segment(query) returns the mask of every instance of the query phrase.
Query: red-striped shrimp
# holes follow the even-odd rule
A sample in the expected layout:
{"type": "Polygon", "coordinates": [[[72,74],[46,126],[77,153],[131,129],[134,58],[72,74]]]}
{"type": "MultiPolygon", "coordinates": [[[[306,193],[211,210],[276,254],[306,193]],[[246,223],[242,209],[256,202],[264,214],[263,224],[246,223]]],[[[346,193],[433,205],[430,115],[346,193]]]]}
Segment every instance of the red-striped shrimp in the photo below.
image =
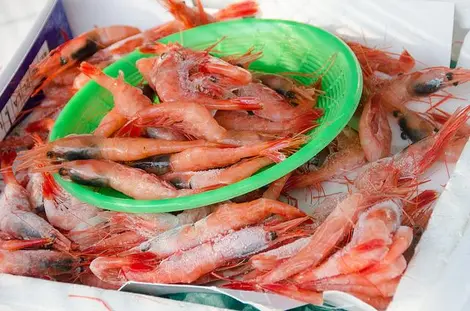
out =
{"type": "Polygon", "coordinates": [[[153,253],[149,252],[119,258],[105,257],[99,257],[91,263],[90,268],[96,276],[105,281],[119,284],[128,280],[158,283],[188,283],[193,282],[211,271],[237,259],[242,259],[268,248],[279,240],[295,235],[295,233],[290,234],[286,231],[298,225],[300,221],[295,219],[273,226],[262,226],[250,227],[233,232],[218,239],[201,244],[191,249],[173,254],[160,262],[153,253]]]}
{"type": "Polygon", "coordinates": [[[387,253],[392,242],[393,235],[398,228],[401,222],[401,210],[403,205],[400,201],[392,200],[388,200],[377,204],[362,213],[361,213],[355,226],[352,238],[350,242],[340,250],[334,254],[319,266],[312,269],[306,270],[296,275],[293,280],[302,286],[304,283],[333,276],[352,273],[360,271],[381,261],[387,253]]]}
{"type": "Polygon", "coordinates": [[[299,133],[316,126],[315,120],[319,118],[317,115],[309,113],[305,114],[293,119],[276,122],[253,115],[242,111],[223,111],[219,110],[214,117],[219,124],[226,129],[237,131],[251,131],[268,134],[285,136],[299,133]]]}
{"type": "Polygon", "coordinates": [[[79,224],[97,215],[100,210],[96,207],[79,201],[79,200],[67,193],[64,189],[60,187],[49,173],[43,173],[44,179],[43,187],[44,203],[44,209],[48,222],[57,228],[68,231],[74,228],[79,224]]]}
{"type": "Polygon", "coordinates": [[[150,156],[180,152],[188,148],[201,147],[217,147],[221,144],[207,142],[202,140],[184,141],[174,141],[160,140],[148,138],[133,138],[125,137],[107,138],[91,135],[74,135],[65,137],[49,143],[38,146],[31,150],[19,153],[17,160],[18,162],[18,171],[29,167],[34,163],[42,160],[51,159],[56,160],[99,159],[118,161],[132,161],[146,158],[150,156]]]}
{"type": "Polygon", "coordinates": [[[399,76],[387,82],[380,90],[380,94],[381,102],[388,111],[393,112],[394,116],[398,118],[398,123],[405,136],[414,142],[416,142],[432,134],[436,129],[435,125],[431,122],[417,113],[406,108],[405,104],[413,99],[428,96],[440,90],[470,81],[470,70],[460,68],[452,69],[445,67],[431,67],[424,70],[411,73],[399,76]]]}
{"type": "Polygon", "coordinates": [[[336,206],[326,219],[315,231],[311,238],[310,242],[296,254],[280,264],[276,268],[257,278],[255,282],[263,284],[272,284],[283,280],[303,271],[308,268],[316,266],[332,252],[334,248],[346,235],[350,230],[357,218],[359,213],[370,205],[374,201],[378,199],[365,193],[357,192],[350,195],[344,200],[336,206]]]}
{"type": "Polygon", "coordinates": [[[27,191],[18,183],[10,166],[14,159],[15,153],[2,157],[2,173],[5,184],[5,188],[0,198],[0,206],[3,206],[0,210],[0,230],[15,238],[28,239],[33,239],[43,238],[51,240],[54,247],[60,250],[69,250],[71,246],[71,242],[62,234],[51,226],[47,221],[32,212],[27,191]]]}
{"type": "Polygon", "coordinates": [[[263,109],[253,111],[254,114],[260,117],[277,122],[287,121],[301,118],[308,114],[313,119],[317,119],[322,116],[322,110],[318,108],[313,109],[313,105],[309,107],[306,105],[299,105],[295,107],[290,104],[285,98],[272,89],[260,83],[251,82],[250,84],[236,88],[236,95],[243,97],[253,97],[259,100],[263,107],[263,109]]]}
{"type": "Polygon", "coordinates": [[[163,102],[187,100],[193,100],[202,103],[210,103],[216,99],[227,98],[234,95],[230,91],[236,86],[245,85],[251,82],[252,77],[250,72],[240,67],[232,65],[218,58],[211,56],[208,51],[196,51],[183,47],[177,43],[166,45],[160,43],[141,48],[141,51],[147,53],[160,54],[152,64],[151,69],[140,66],[138,67],[148,72],[142,72],[144,77],[149,77],[149,81],[150,85],[154,86],[160,98],[163,102]]]}
{"type": "Polygon", "coordinates": [[[248,140],[251,144],[253,141],[252,136],[253,132],[234,132],[228,131],[217,123],[207,108],[195,102],[172,102],[153,106],[138,112],[132,124],[137,126],[164,127],[172,127],[177,129],[181,132],[192,136],[210,141],[230,144],[237,143],[241,144],[245,143],[244,137],[248,137],[248,140]]]}
{"type": "Polygon", "coordinates": [[[265,156],[269,158],[274,162],[279,162],[285,159],[284,150],[288,151],[295,150],[307,140],[307,137],[299,136],[299,137],[284,139],[271,142],[262,143],[234,148],[222,148],[200,147],[191,148],[175,154],[165,156],[148,158],[141,161],[126,163],[130,166],[140,168],[158,175],[169,172],[177,172],[202,171],[215,168],[219,168],[234,164],[245,158],[257,156],[265,156]]]}
{"type": "Polygon", "coordinates": [[[354,184],[356,188],[366,190],[372,192],[381,192],[386,188],[391,180],[391,172],[396,171],[399,177],[410,177],[414,178],[421,174],[439,159],[444,152],[445,148],[453,139],[459,128],[464,125],[470,117],[470,105],[465,108],[457,110],[438,132],[431,135],[407,147],[407,148],[391,157],[385,158],[375,162],[370,163],[364,167],[355,180],[354,184]]]}
{"type": "Polygon", "coordinates": [[[126,166],[118,163],[102,160],[77,160],[49,166],[38,168],[38,171],[51,172],[59,172],[60,175],[69,179],[74,182],[85,185],[97,187],[109,187],[137,200],[153,200],[179,197],[198,193],[212,189],[182,189],[178,190],[168,183],[160,179],[156,175],[149,174],[144,171],[126,166]]]}
{"type": "Polygon", "coordinates": [[[119,25],[105,27],[95,28],[76,37],[64,43],[50,52],[48,56],[38,63],[32,65],[35,78],[46,78],[35,91],[33,95],[37,93],[49,83],[58,75],[68,69],[73,67],[79,62],[91,56],[99,50],[125,38],[136,34],[140,32],[137,28],[129,26],[119,25]]]}
{"type": "MultiPolygon", "coordinates": [[[[112,115],[108,114],[101,122],[95,135],[104,133],[103,136],[108,136],[112,129],[116,130],[123,126],[126,120],[130,119],[138,112],[153,106],[151,101],[148,97],[144,96],[141,90],[128,84],[124,81],[124,77],[121,72],[117,79],[105,75],[100,69],[84,62],[80,66],[81,71],[96,81],[100,85],[108,90],[113,94],[115,107],[112,111],[112,115]]],[[[262,108],[259,104],[248,98],[246,99],[222,100],[214,100],[209,102],[201,101],[210,109],[246,109],[253,110],[262,108]]],[[[165,101],[160,92],[159,93],[160,98],[165,101]]],[[[186,97],[181,99],[187,100],[186,97]]]]}
{"type": "Polygon", "coordinates": [[[157,259],[165,258],[179,251],[189,249],[233,230],[238,230],[246,226],[256,224],[261,222],[269,216],[273,214],[279,215],[286,219],[291,219],[300,217],[304,214],[298,209],[281,202],[267,199],[259,199],[254,201],[240,204],[230,203],[219,205],[213,213],[195,223],[175,228],[154,237],[133,250],[135,252],[150,252],[154,254],[157,259]]]}

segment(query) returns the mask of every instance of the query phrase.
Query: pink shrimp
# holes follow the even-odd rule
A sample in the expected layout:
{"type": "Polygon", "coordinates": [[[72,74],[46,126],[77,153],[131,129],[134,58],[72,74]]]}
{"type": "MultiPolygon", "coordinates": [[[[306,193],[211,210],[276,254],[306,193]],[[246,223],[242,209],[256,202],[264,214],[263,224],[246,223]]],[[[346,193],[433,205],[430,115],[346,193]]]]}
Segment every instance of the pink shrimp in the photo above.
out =
{"type": "Polygon", "coordinates": [[[359,135],[362,148],[366,157],[369,162],[372,162],[390,155],[392,136],[390,125],[389,125],[386,112],[380,103],[380,97],[374,96],[368,100],[367,100],[362,113],[359,124],[359,135]]]}
{"type": "Polygon", "coordinates": [[[405,104],[413,99],[428,96],[438,91],[448,87],[462,83],[467,83],[470,79],[470,70],[458,68],[452,69],[444,67],[432,67],[424,70],[411,73],[399,76],[386,83],[380,90],[380,97],[384,107],[394,114],[398,119],[398,123],[406,136],[414,142],[416,142],[432,134],[435,130],[435,125],[427,119],[412,111],[406,108],[405,104]]]}
{"type": "Polygon", "coordinates": [[[265,226],[249,227],[226,235],[215,241],[206,242],[188,250],[176,253],[157,264],[159,260],[150,252],[119,258],[98,257],[91,263],[90,268],[100,279],[110,282],[121,283],[126,280],[159,283],[189,283],[233,260],[246,258],[250,255],[268,248],[283,237],[293,235],[285,232],[299,224],[299,220],[296,219],[273,226],[265,226]],[[116,273],[113,268],[122,268],[122,274],[116,273]]]}
{"type": "Polygon", "coordinates": [[[293,119],[275,122],[241,111],[218,111],[215,116],[216,121],[225,129],[239,131],[252,131],[275,135],[282,135],[284,136],[292,134],[296,134],[312,128],[316,126],[315,120],[319,117],[313,113],[307,113],[293,119]]]}
{"type": "MultiPolygon", "coordinates": [[[[229,143],[240,142],[243,138],[237,133],[229,132],[218,124],[206,107],[194,102],[171,102],[153,106],[138,112],[132,124],[138,126],[157,127],[161,126],[166,127],[170,126],[197,138],[202,138],[208,141],[224,143],[229,143]]],[[[246,135],[250,135],[250,133],[243,133],[246,135]]]]}
{"type": "Polygon", "coordinates": [[[15,154],[13,153],[2,157],[2,171],[3,179],[6,185],[5,189],[0,198],[0,205],[2,208],[0,211],[0,230],[10,234],[13,238],[32,239],[45,238],[53,241],[53,246],[60,250],[69,250],[71,246],[71,242],[57,230],[53,228],[50,224],[40,217],[32,212],[27,192],[17,181],[10,165],[14,161],[15,154]]]}
{"type": "Polygon", "coordinates": [[[257,156],[265,156],[276,162],[280,162],[286,158],[282,151],[283,149],[296,150],[299,146],[304,144],[307,140],[307,136],[300,136],[294,138],[284,139],[271,142],[262,143],[234,148],[221,148],[199,147],[188,149],[178,153],[170,155],[167,159],[159,158],[160,165],[164,165],[165,160],[168,161],[167,167],[173,172],[196,171],[200,171],[215,168],[225,167],[229,165],[234,164],[245,158],[257,156]]]}
{"type": "Polygon", "coordinates": [[[376,192],[383,191],[388,185],[387,181],[391,181],[391,171],[399,172],[398,177],[415,177],[422,173],[432,165],[443,153],[445,148],[452,140],[459,128],[465,124],[470,117],[470,105],[465,108],[457,110],[438,132],[418,142],[411,145],[399,153],[391,157],[385,158],[369,164],[364,167],[362,171],[355,180],[354,184],[356,188],[376,192]]]}
{"type": "MultiPolygon", "coordinates": [[[[81,64],[80,70],[85,74],[92,78],[103,87],[107,89],[113,94],[115,107],[113,110],[113,115],[109,116],[102,120],[98,129],[102,126],[105,127],[109,127],[114,124],[116,124],[114,130],[116,130],[124,125],[122,122],[118,124],[117,120],[123,120],[122,116],[128,119],[132,118],[136,113],[145,109],[153,106],[151,100],[145,96],[143,94],[141,90],[130,85],[125,82],[123,74],[121,72],[116,80],[104,74],[100,69],[85,62],[81,64]],[[113,116],[117,114],[119,116],[113,116]]],[[[214,106],[218,109],[258,109],[262,107],[250,99],[235,99],[233,100],[219,100],[208,102],[207,104],[209,108],[214,108],[214,106]]],[[[160,99],[165,100],[159,92],[160,99]]],[[[112,132],[110,130],[105,132],[112,132]]]]}
{"type": "Polygon", "coordinates": [[[359,213],[371,203],[378,199],[365,193],[357,192],[350,195],[335,207],[335,209],[330,213],[326,219],[315,231],[309,243],[295,255],[283,262],[274,269],[257,278],[257,282],[263,284],[270,284],[278,282],[305,270],[310,267],[315,267],[322,260],[331,253],[333,249],[346,235],[350,230],[357,218],[359,213]]]}
{"type": "Polygon", "coordinates": [[[151,156],[180,152],[188,148],[197,147],[217,147],[221,144],[207,142],[202,140],[186,141],[174,141],[160,140],[148,138],[130,138],[126,137],[112,138],[107,138],[91,135],[75,135],[65,137],[49,143],[38,146],[31,150],[19,153],[17,160],[18,162],[18,171],[30,167],[33,163],[50,159],[74,160],[79,159],[100,159],[116,161],[130,161],[142,159],[151,156]]]}
{"type": "Polygon", "coordinates": [[[43,173],[44,177],[43,189],[44,199],[44,208],[47,219],[49,223],[56,227],[67,231],[72,229],[80,223],[89,219],[97,215],[100,210],[98,208],[82,202],[68,194],[68,193],[57,184],[51,175],[47,173],[43,173]]]}
{"type": "Polygon", "coordinates": [[[398,228],[401,222],[401,210],[402,206],[401,202],[389,200],[377,204],[365,211],[360,215],[351,240],[348,244],[329,258],[321,265],[313,269],[302,272],[293,278],[295,282],[301,284],[315,280],[343,274],[347,274],[360,271],[380,261],[387,253],[392,242],[392,237],[394,233],[398,228]]]}
{"type": "Polygon", "coordinates": [[[336,140],[340,139],[343,141],[338,141],[338,151],[333,153],[328,156],[322,166],[317,170],[303,174],[293,175],[288,181],[286,185],[286,190],[311,186],[315,187],[319,187],[322,182],[327,181],[335,177],[343,175],[354,169],[366,164],[366,160],[364,151],[359,143],[359,138],[355,132],[350,129],[345,129],[336,140]]]}
{"type": "Polygon", "coordinates": [[[0,272],[16,275],[46,278],[62,275],[73,274],[71,275],[77,274],[81,265],[81,259],[61,252],[48,250],[26,250],[8,251],[0,250],[0,272]]]}
{"type": "Polygon", "coordinates": [[[263,109],[253,111],[254,114],[260,117],[277,122],[287,121],[300,118],[306,115],[311,115],[312,117],[317,119],[322,116],[322,112],[320,108],[313,109],[313,107],[308,108],[300,105],[296,107],[291,106],[283,97],[270,88],[260,83],[250,83],[250,84],[237,88],[237,95],[243,97],[255,97],[263,105],[263,109]]]}
{"type": "Polygon", "coordinates": [[[178,190],[168,183],[160,179],[156,175],[149,174],[144,171],[126,166],[118,163],[102,160],[77,160],[54,165],[46,166],[38,169],[38,171],[47,172],[58,172],[61,176],[66,177],[72,181],[80,184],[97,187],[109,187],[137,200],[153,200],[179,197],[198,193],[213,189],[214,187],[199,189],[184,189],[178,190]]]}
{"type": "Polygon", "coordinates": [[[83,60],[97,52],[97,51],[125,38],[136,34],[140,32],[137,28],[129,26],[117,25],[100,28],[96,28],[80,35],[77,37],[64,43],[50,52],[48,56],[38,63],[32,65],[35,71],[35,78],[46,78],[32,95],[38,94],[37,93],[54,79],[59,74],[75,66],[78,62],[83,60]]]}
{"type": "Polygon", "coordinates": [[[213,213],[193,224],[177,227],[162,234],[158,235],[154,238],[140,245],[134,252],[150,252],[155,255],[157,259],[165,258],[179,251],[189,249],[219,236],[225,234],[231,230],[237,230],[249,225],[253,225],[262,221],[272,214],[279,215],[286,219],[292,219],[304,215],[301,211],[284,203],[267,199],[259,199],[251,202],[238,204],[234,203],[221,204],[213,213]]]}

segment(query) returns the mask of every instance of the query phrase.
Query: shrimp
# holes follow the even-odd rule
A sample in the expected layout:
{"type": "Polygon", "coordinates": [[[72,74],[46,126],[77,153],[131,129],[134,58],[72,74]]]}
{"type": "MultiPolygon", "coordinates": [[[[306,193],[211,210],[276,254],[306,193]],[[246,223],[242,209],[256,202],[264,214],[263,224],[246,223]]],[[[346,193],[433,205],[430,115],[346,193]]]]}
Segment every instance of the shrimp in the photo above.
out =
{"type": "Polygon", "coordinates": [[[66,177],[72,181],[81,184],[96,187],[109,187],[137,200],[153,200],[179,197],[198,193],[209,190],[214,188],[194,189],[184,189],[178,190],[166,182],[153,175],[149,174],[144,171],[126,166],[118,163],[102,160],[77,160],[49,166],[38,169],[38,171],[49,172],[58,172],[61,176],[66,177]]]}
{"type": "Polygon", "coordinates": [[[230,132],[218,124],[209,111],[203,106],[195,102],[171,102],[153,106],[138,112],[131,124],[138,126],[151,127],[157,127],[161,126],[174,128],[186,134],[212,142],[226,143],[228,144],[236,142],[242,143],[244,134],[251,135],[251,133],[243,133],[241,136],[236,133],[230,132]]]}
{"type": "Polygon", "coordinates": [[[306,115],[311,115],[313,118],[317,119],[322,116],[322,112],[320,108],[313,109],[313,106],[305,107],[301,105],[294,107],[289,104],[282,96],[275,91],[261,83],[251,83],[236,89],[236,95],[243,97],[255,97],[263,105],[263,109],[252,111],[255,115],[272,121],[279,122],[297,119],[306,115]]]}
{"type": "MultiPolygon", "coordinates": [[[[261,169],[275,163],[271,158],[265,157],[255,157],[253,158],[244,160],[229,167],[220,169],[214,169],[206,171],[169,172],[162,176],[163,179],[169,182],[178,188],[197,189],[218,185],[229,185],[250,177],[261,169]]],[[[276,194],[270,194],[270,196],[274,196],[276,194]]],[[[277,192],[280,189],[276,189],[277,192]]],[[[257,198],[262,197],[260,196],[256,197],[257,198]]]]}
{"type": "MultiPolygon", "coordinates": [[[[153,106],[152,102],[148,97],[144,96],[141,90],[128,84],[124,81],[124,77],[121,72],[117,79],[107,76],[98,68],[88,63],[84,62],[80,65],[80,70],[108,90],[113,94],[115,107],[111,112],[118,115],[113,117],[108,115],[103,119],[98,128],[102,127],[108,127],[116,123],[115,130],[123,126],[125,121],[118,124],[117,120],[131,119],[137,112],[153,106]]],[[[216,109],[261,109],[260,105],[249,99],[235,99],[233,100],[224,100],[212,101],[207,104],[209,108],[214,108],[214,104],[216,109]]],[[[161,99],[166,101],[160,92],[158,92],[161,99]]],[[[105,133],[112,132],[110,130],[105,133]]]]}
{"type": "Polygon", "coordinates": [[[100,159],[116,161],[130,161],[142,159],[151,156],[180,152],[188,148],[195,147],[211,146],[216,147],[221,145],[216,143],[212,143],[201,140],[187,141],[174,141],[160,140],[148,138],[131,138],[125,137],[107,138],[86,134],[69,136],[38,146],[31,150],[19,153],[17,160],[18,162],[18,171],[29,167],[32,163],[47,159],[73,160],[82,159],[100,159]]]}
{"type": "Polygon", "coordinates": [[[43,173],[44,179],[43,187],[44,203],[44,209],[48,222],[57,228],[68,231],[76,227],[80,223],[89,219],[97,215],[100,210],[96,207],[82,202],[70,195],[56,183],[52,176],[48,173],[43,173]]]}
{"type": "Polygon", "coordinates": [[[283,236],[291,228],[298,225],[299,221],[295,219],[275,226],[261,226],[245,228],[226,235],[215,241],[206,242],[188,250],[176,253],[157,264],[158,260],[152,253],[146,252],[121,258],[115,258],[99,257],[91,262],[90,268],[96,276],[105,281],[121,283],[127,280],[158,283],[190,283],[198,279],[202,276],[231,261],[244,258],[269,247],[283,236]],[[115,273],[113,268],[122,268],[123,274],[115,273]]]}
{"type": "Polygon", "coordinates": [[[375,162],[370,163],[364,167],[355,180],[354,184],[357,189],[367,190],[371,192],[381,192],[387,187],[390,180],[390,171],[396,171],[399,177],[415,177],[421,174],[433,164],[444,152],[445,147],[452,141],[459,128],[464,125],[470,117],[470,105],[462,109],[459,109],[455,112],[438,132],[407,147],[407,148],[391,157],[385,158],[375,162]]]}
{"type": "MultiPolygon", "coordinates": [[[[150,160],[150,162],[144,160],[143,167],[157,168],[153,172],[162,173],[166,173],[170,171],[174,172],[199,171],[215,168],[225,167],[229,165],[234,164],[245,158],[256,156],[264,156],[268,157],[274,161],[279,162],[285,159],[285,155],[281,153],[283,149],[295,150],[299,146],[303,144],[308,138],[300,136],[292,139],[285,139],[272,142],[262,143],[249,146],[243,146],[235,148],[221,148],[199,147],[184,150],[184,151],[164,157],[155,158],[150,160]]],[[[140,167],[139,162],[134,162],[129,165],[133,167],[140,167]]]]}
{"type": "Polygon", "coordinates": [[[347,44],[353,51],[357,58],[366,77],[371,75],[376,71],[382,72],[391,76],[396,76],[396,75],[410,72],[415,67],[415,59],[411,56],[407,50],[403,50],[398,59],[392,57],[393,53],[386,52],[380,49],[370,48],[356,42],[348,41],[347,44]]]}
{"type": "Polygon", "coordinates": [[[184,225],[165,232],[143,243],[137,248],[131,251],[139,253],[144,252],[150,252],[155,255],[157,259],[165,258],[179,251],[186,250],[225,234],[231,230],[238,230],[246,226],[257,224],[265,219],[272,214],[279,215],[286,219],[293,219],[304,215],[301,211],[284,203],[267,199],[259,199],[254,201],[246,203],[227,203],[221,205],[212,213],[193,224],[184,225]]]}
{"type": "Polygon", "coordinates": [[[33,239],[44,238],[53,241],[53,247],[60,250],[69,250],[71,246],[71,242],[57,230],[52,227],[49,223],[37,215],[33,213],[30,204],[27,191],[18,183],[10,166],[14,159],[15,153],[11,153],[2,157],[2,171],[3,179],[6,185],[4,191],[0,197],[0,206],[3,206],[0,210],[0,230],[10,235],[15,238],[26,239],[33,239]]]}
{"type": "Polygon", "coordinates": [[[0,272],[15,275],[48,278],[61,275],[76,274],[80,271],[81,261],[80,257],[75,257],[61,252],[48,250],[26,250],[8,251],[0,250],[0,272]]]}
{"type": "Polygon", "coordinates": [[[305,270],[310,267],[314,267],[322,260],[331,253],[333,249],[347,234],[361,211],[367,207],[375,198],[361,192],[357,192],[350,195],[339,204],[335,208],[321,225],[315,231],[309,243],[296,254],[279,265],[274,269],[261,276],[256,279],[256,283],[267,284],[276,283],[305,270]]]}
{"type": "Polygon", "coordinates": [[[391,129],[388,121],[386,112],[380,103],[380,97],[374,96],[368,100],[367,100],[362,113],[359,124],[359,132],[360,142],[366,158],[369,162],[373,162],[379,159],[390,156],[392,137],[391,129]]]}
{"type": "Polygon", "coordinates": [[[119,25],[100,28],[96,28],[80,35],[77,37],[64,43],[50,52],[48,56],[39,62],[32,65],[35,79],[42,78],[46,78],[35,90],[33,95],[36,94],[48,84],[58,75],[68,69],[72,68],[79,62],[91,56],[99,50],[125,38],[136,34],[140,32],[137,28],[129,26],[119,25]]]}
{"type": "Polygon", "coordinates": [[[293,119],[276,122],[240,111],[224,111],[218,110],[214,118],[224,129],[239,131],[253,131],[268,134],[286,136],[303,132],[316,126],[315,120],[318,118],[316,114],[307,113],[293,119]]]}
{"type": "Polygon", "coordinates": [[[380,91],[380,96],[385,108],[389,111],[394,113],[402,130],[409,139],[416,142],[432,134],[436,129],[433,123],[405,107],[406,103],[413,99],[428,96],[442,89],[455,85],[468,82],[470,79],[470,70],[458,68],[452,69],[444,67],[432,67],[427,69],[399,76],[388,82],[380,91]]]}
{"type": "Polygon", "coordinates": [[[293,175],[286,184],[285,190],[308,187],[309,186],[319,187],[322,182],[327,181],[335,177],[343,175],[356,168],[360,167],[366,163],[365,153],[359,142],[359,137],[352,129],[346,129],[336,138],[345,141],[343,142],[338,142],[345,145],[339,145],[339,150],[329,155],[323,164],[318,170],[309,172],[304,174],[293,175]]]}
{"type": "Polygon", "coordinates": [[[377,204],[365,211],[359,216],[351,241],[343,248],[334,254],[319,266],[313,269],[302,272],[294,277],[294,281],[300,284],[311,281],[343,274],[357,272],[370,266],[384,258],[387,253],[392,242],[392,236],[398,228],[401,222],[401,210],[403,206],[401,202],[392,200],[388,200],[377,204]]]}
{"type": "Polygon", "coordinates": [[[197,101],[201,103],[210,103],[217,99],[225,98],[233,95],[230,90],[236,86],[246,85],[251,82],[252,77],[250,72],[240,67],[232,65],[218,58],[213,57],[206,51],[194,51],[183,47],[177,43],[166,45],[160,43],[141,48],[142,52],[147,53],[160,54],[160,56],[153,61],[151,68],[142,66],[138,66],[140,70],[150,70],[150,72],[141,72],[144,77],[149,77],[149,83],[154,87],[160,98],[164,102],[187,100],[197,101]]]}

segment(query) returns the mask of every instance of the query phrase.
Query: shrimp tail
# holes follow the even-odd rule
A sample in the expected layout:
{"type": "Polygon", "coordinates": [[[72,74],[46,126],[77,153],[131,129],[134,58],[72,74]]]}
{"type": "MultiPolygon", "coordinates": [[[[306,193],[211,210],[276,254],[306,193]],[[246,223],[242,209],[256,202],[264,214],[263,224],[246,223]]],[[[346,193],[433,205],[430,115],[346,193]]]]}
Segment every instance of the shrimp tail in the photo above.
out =
{"type": "Polygon", "coordinates": [[[38,248],[46,246],[51,244],[54,242],[50,239],[46,238],[40,238],[42,239],[22,240],[9,240],[1,242],[0,243],[0,249],[11,251],[13,251],[32,248],[38,248]]]}
{"type": "Polygon", "coordinates": [[[12,166],[14,161],[15,161],[16,156],[16,152],[15,151],[12,151],[2,154],[0,162],[1,171],[3,178],[5,184],[13,183],[17,183],[16,177],[15,177],[12,166]]]}
{"type": "Polygon", "coordinates": [[[44,132],[49,132],[51,131],[54,124],[54,120],[50,118],[45,118],[34,122],[32,122],[25,128],[25,132],[29,133],[44,132]]]}
{"type": "Polygon", "coordinates": [[[421,161],[417,162],[416,173],[418,174],[422,172],[426,169],[444,152],[444,148],[451,140],[462,126],[464,126],[470,117],[470,105],[462,109],[459,109],[452,115],[435,136],[435,138],[431,148],[428,149],[423,156],[421,161]]]}
{"type": "Polygon", "coordinates": [[[255,0],[248,0],[234,3],[218,11],[215,15],[216,19],[220,21],[221,20],[246,17],[253,17],[259,13],[259,6],[255,0]]]}
{"type": "Polygon", "coordinates": [[[271,146],[264,150],[260,152],[260,156],[265,156],[277,163],[281,162],[286,159],[288,155],[292,154],[298,150],[302,145],[308,142],[310,136],[302,135],[298,135],[292,138],[288,138],[275,141],[271,146]]]}

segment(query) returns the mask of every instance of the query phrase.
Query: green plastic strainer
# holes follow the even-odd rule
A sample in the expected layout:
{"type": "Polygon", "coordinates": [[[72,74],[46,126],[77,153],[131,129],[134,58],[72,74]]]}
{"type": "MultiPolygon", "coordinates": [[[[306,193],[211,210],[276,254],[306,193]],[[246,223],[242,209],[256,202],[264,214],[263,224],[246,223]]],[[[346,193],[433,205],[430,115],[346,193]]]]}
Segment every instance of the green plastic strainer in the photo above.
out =
{"type": "MultiPolygon", "coordinates": [[[[326,94],[320,97],[318,105],[325,110],[325,114],[320,120],[321,124],[310,133],[312,140],[284,161],[260,172],[249,178],[225,187],[192,196],[160,200],[134,200],[110,189],[93,189],[66,181],[56,176],[59,183],[68,191],[82,201],[107,209],[126,212],[151,213],[165,212],[189,209],[224,201],[259,188],[275,180],[296,169],[314,156],[335,138],[351,118],[359,102],[362,90],[362,75],[359,64],[353,53],[344,42],[326,31],[309,25],[290,21],[255,19],[244,19],[235,21],[216,23],[199,27],[164,38],[160,41],[165,43],[178,41],[185,46],[195,49],[204,49],[222,38],[226,37],[216,48],[218,55],[245,53],[250,47],[263,51],[263,57],[251,65],[250,69],[272,73],[279,72],[294,72],[311,73],[323,67],[336,54],[334,61],[323,77],[322,86],[326,94]]],[[[59,116],[51,133],[50,139],[54,140],[71,134],[90,133],[95,129],[106,112],[113,107],[112,95],[94,82],[90,82],[71,99],[59,116]]],[[[134,85],[141,81],[141,77],[134,65],[138,59],[150,56],[135,52],[113,64],[104,70],[106,74],[116,77],[120,69],[124,72],[127,82],[134,85]]],[[[308,78],[303,77],[298,80],[305,83],[311,82],[308,78]]]]}

